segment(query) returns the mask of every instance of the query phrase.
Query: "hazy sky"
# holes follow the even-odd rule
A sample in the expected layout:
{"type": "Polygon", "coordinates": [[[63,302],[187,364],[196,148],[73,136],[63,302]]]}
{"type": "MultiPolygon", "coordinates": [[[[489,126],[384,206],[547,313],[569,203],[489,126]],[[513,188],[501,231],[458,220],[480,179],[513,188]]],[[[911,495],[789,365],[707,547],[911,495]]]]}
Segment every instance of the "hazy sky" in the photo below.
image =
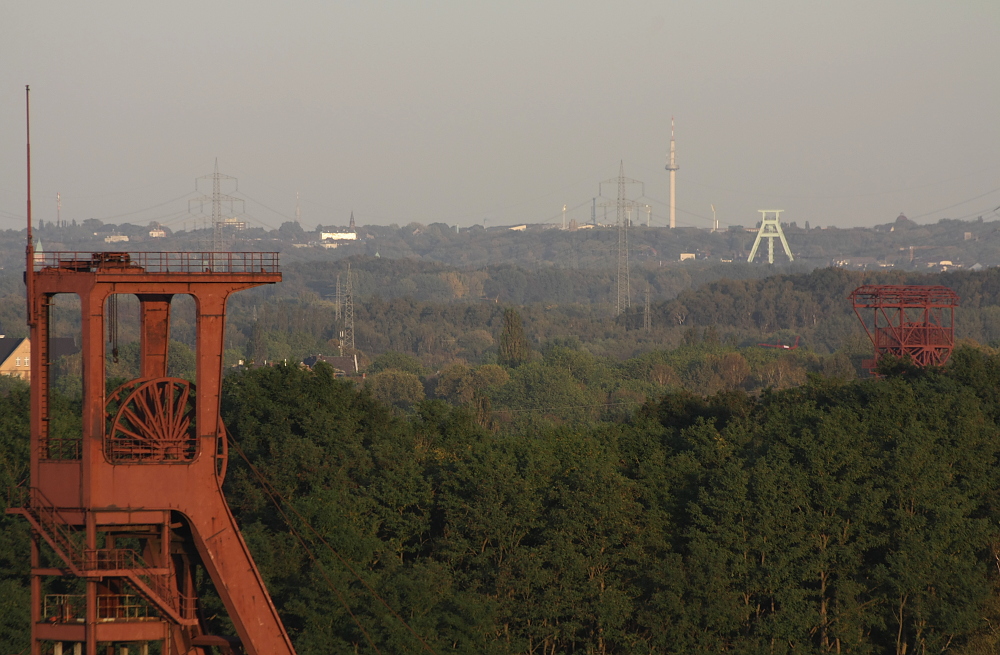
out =
{"type": "Polygon", "coordinates": [[[616,176],[622,160],[626,175],[644,181],[656,225],[667,222],[668,175],[664,170],[672,114],[677,120],[678,224],[708,227],[713,202],[722,224],[754,224],[758,209],[784,208],[783,219],[816,225],[869,225],[891,221],[901,211],[923,223],[949,217],[997,219],[1000,194],[1000,2],[763,1],[610,2],[426,1],[414,2],[189,2],[0,0],[0,229],[22,225],[24,212],[24,84],[32,86],[32,144],[35,218],[55,220],[57,192],[61,192],[63,219],[183,225],[197,176],[209,174],[217,157],[221,172],[237,177],[250,220],[274,227],[294,216],[299,191],[303,226],[345,224],[352,209],[359,223],[505,224],[559,220],[564,202],[578,221],[588,222],[599,181],[616,176]]]}

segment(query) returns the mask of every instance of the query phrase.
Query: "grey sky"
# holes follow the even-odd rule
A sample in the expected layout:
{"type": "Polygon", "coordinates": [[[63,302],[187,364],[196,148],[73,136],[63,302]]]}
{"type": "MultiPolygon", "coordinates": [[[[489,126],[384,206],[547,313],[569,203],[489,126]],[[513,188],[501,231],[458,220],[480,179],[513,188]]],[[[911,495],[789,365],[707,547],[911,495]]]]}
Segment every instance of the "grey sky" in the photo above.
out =
{"type": "Polygon", "coordinates": [[[516,2],[181,2],[58,2],[0,1],[0,228],[19,227],[24,211],[23,86],[31,83],[35,218],[55,219],[55,193],[62,193],[64,218],[143,223],[159,218],[180,229],[195,177],[209,173],[217,156],[223,173],[238,176],[249,216],[274,227],[295,214],[295,192],[300,191],[303,225],[344,224],[352,208],[360,223],[504,224],[558,220],[563,203],[578,207],[570,216],[587,222],[598,181],[615,176],[623,159],[627,176],[644,180],[657,224],[667,221],[668,178],[664,168],[671,114],[677,118],[679,224],[707,227],[713,202],[723,224],[752,224],[761,208],[783,208],[789,222],[847,226],[889,222],[901,211],[923,223],[943,217],[994,217],[1000,201],[1000,44],[1000,2],[808,2],[516,2]]]}

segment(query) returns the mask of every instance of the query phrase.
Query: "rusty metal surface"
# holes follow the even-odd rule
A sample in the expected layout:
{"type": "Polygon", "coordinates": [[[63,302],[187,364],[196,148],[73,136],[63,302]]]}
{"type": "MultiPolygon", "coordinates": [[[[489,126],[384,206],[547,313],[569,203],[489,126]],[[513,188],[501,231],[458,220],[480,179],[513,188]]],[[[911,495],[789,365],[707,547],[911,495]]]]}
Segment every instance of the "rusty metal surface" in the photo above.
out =
{"type": "Polygon", "coordinates": [[[196,614],[195,568],[202,565],[216,586],[247,654],[294,655],[294,650],[222,493],[226,457],[225,430],[219,415],[226,299],[233,292],[281,280],[277,253],[50,252],[34,254],[29,278],[32,340],[31,487],[12,507],[32,524],[32,655],[40,655],[42,639],[83,640],[87,655],[96,655],[97,641],[164,640],[171,652],[204,653],[197,641],[207,635],[196,614]],[[80,298],[83,371],[83,428],[79,438],[51,438],[48,432],[49,315],[52,295],[73,292],[80,298]],[[140,376],[105,397],[105,305],[111,294],[135,294],[140,302],[140,376]],[[179,293],[194,296],[196,308],[196,383],[167,377],[170,300],[179,293]],[[85,580],[85,594],[56,596],[43,593],[42,577],[64,572],[85,580]],[[40,566],[42,547],[54,554],[63,568],[47,569],[40,566]],[[119,538],[128,539],[127,546],[116,545],[119,538]]]}
{"type": "Polygon", "coordinates": [[[243,274],[258,273],[275,274],[280,272],[278,253],[270,252],[105,252],[96,253],[73,251],[55,251],[34,254],[33,270],[40,273],[88,273],[99,272],[120,274],[141,272],[152,273],[180,273],[199,274],[210,273],[243,274]]]}
{"type": "Polygon", "coordinates": [[[901,285],[864,285],[854,290],[849,297],[855,311],[874,347],[874,357],[863,362],[863,368],[874,370],[885,356],[889,355],[910,360],[919,366],[940,366],[947,362],[954,347],[954,309],[959,306],[960,298],[952,289],[943,286],[901,285]]]}

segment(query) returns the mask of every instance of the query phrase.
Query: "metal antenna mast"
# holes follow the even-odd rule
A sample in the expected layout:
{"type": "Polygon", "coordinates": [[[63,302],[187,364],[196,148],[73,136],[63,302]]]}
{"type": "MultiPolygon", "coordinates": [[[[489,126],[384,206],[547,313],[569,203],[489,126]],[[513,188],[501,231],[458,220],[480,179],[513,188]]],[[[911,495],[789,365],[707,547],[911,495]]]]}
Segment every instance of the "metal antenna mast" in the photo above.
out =
{"type": "Polygon", "coordinates": [[[299,191],[296,191],[296,209],[295,213],[296,219],[296,223],[301,226],[301,213],[300,204],[299,191]]]}
{"type": "MultiPolygon", "coordinates": [[[[619,177],[603,181],[599,185],[599,196],[603,184],[616,183],[618,188],[616,203],[618,239],[617,251],[616,298],[616,315],[620,315],[630,307],[630,281],[628,231],[632,210],[644,205],[629,199],[626,195],[626,187],[630,185],[639,185],[642,190],[640,195],[644,197],[644,183],[624,176],[623,162],[620,163],[619,177]]],[[[602,203],[602,206],[607,206],[611,203],[602,203]]]]}
{"type": "Polygon", "coordinates": [[[676,172],[680,167],[676,164],[675,155],[674,118],[671,116],[671,133],[669,159],[668,163],[665,168],[670,174],[670,228],[673,229],[676,227],[675,213],[676,207],[675,199],[676,183],[676,172]]]}
{"type": "Polygon", "coordinates": [[[628,208],[625,195],[625,180],[623,172],[623,162],[620,162],[620,171],[618,179],[617,214],[618,238],[617,267],[617,298],[616,313],[620,314],[630,307],[630,289],[628,247],[628,218],[624,215],[628,208]]]}
{"type": "MultiPolygon", "coordinates": [[[[30,138],[30,87],[26,84],[26,169],[27,187],[26,191],[27,201],[26,209],[27,217],[26,270],[25,278],[27,295],[27,325],[33,328],[35,324],[32,299],[34,276],[34,250],[32,226],[31,181],[30,138]]],[[[40,342],[36,347],[41,346],[40,342]]]]}
{"type": "Polygon", "coordinates": [[[57,217],[56,226],[61,228],[63,225],[61,219],[61,195],[58,191],[56,195],[57,205],[57,217]]]}
{"type": "Polygon", "coordinates": [[[199,213],[203,211],[204,204],[210,202],[212,209],[212,223],[213,227],[212,246],[212,252],[221,252],[227,248],[229,239],[226,233],[226,219],[223,215],[223,204],[228,202],[229,214],[243,213],[243,200],[234,196],[222,193],[222,180],[233,180],[233,191],[239,190],[237,178],[219,173],[217,158],[213,174],[196,178],[196,190],[199,190],[198,180],[212,180],[212,195],[203,195],[189,201],[189,212],[194,202],[199,205],[199,213]],[[241,211],[235,211],[238,202],[241,211]]]}
{"type": "Polygon", "coordinates": [[[350,264],[348,264],[347,278],[346,283],[346,290],[344,296],[344,307],[343,311],[344,317],[344,324],[343,335],[341,342],[347,347],[353,350],[355,348],[354,327],[353,279],[350,264]]]}
{"type": "Polygon", "coordinates": [[[341,276],[338,272],[336,279],[335,306],[335,318],[338,322],[342,317],[342,311],[343,301],[341,283],[341,276]]]}
{"type": "Polygon", "coordinates": [[[651,315],[650,286],[647,281],[645,296],[645,302],[643,318],[643,328],[645,332],[651,332],[651,315]]]}

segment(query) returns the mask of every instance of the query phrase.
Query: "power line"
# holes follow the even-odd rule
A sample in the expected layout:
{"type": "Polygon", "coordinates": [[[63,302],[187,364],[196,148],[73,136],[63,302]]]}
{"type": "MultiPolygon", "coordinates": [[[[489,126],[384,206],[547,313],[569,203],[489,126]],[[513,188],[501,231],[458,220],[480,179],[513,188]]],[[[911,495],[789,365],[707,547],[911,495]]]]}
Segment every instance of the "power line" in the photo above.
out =
{"type": "Polygon", "coordinates": [[[982,194],[945,207],[912,217],[911,220],[914,220],[918,218],[922,218],[933,214],[960,206],[967,203],[984,197],[997,192],[1000,191],[1000,187],[982,194]]]}
{"type": "Polygon", "coordinates": [[[171,203],[185,199],[192,195],[195,192],[188,192],[181,196],[141,209],[105,217],[99,218],[97,220],[105,221],[134,215],[162,207],[171,203]]]}

